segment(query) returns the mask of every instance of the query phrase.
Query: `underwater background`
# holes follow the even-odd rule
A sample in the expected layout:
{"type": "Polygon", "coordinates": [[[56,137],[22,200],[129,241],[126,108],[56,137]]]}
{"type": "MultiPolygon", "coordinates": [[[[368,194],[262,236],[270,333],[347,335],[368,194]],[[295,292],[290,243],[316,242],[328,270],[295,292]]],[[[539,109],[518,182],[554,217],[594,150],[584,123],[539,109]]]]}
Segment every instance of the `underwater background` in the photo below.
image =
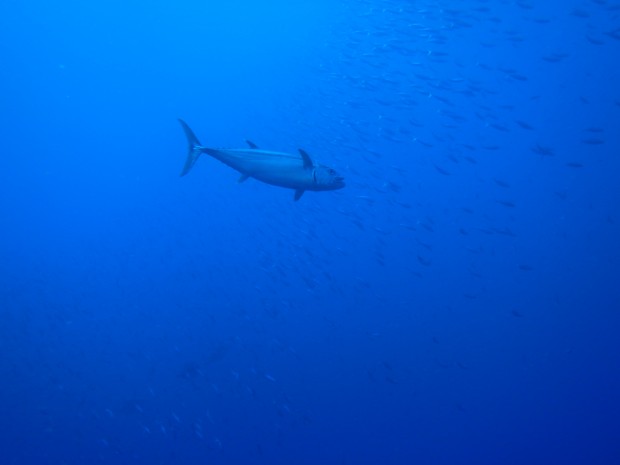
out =
{"type": "Polygon", "coordinates": [[[375,0],[79,1],[3,0],[0,11],[0,464],[620,464],[620,0],[375,0]],[[187,144],[176,118],[185,119],[205,146],[242,148],[247,138],[264,149],[295,153],[301,148],[345,176],[347,187],[334,192],[308,192],[296,203],[292,191],[249,180],[240,185],[237,172],[206,155],[181,179],[187,144]]]}

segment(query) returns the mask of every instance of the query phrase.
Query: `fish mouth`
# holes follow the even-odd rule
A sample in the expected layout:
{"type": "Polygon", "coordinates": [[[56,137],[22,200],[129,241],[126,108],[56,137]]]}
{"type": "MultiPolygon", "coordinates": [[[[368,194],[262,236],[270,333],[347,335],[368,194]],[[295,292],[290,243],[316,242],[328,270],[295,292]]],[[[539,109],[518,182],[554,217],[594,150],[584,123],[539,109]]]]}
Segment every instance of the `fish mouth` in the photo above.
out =
{"type": "Polygon", "coordinates": [[[334,184],[336,188],[342,188],[346,185],[344,177],[336,177],[334,180],[334,184]]]}

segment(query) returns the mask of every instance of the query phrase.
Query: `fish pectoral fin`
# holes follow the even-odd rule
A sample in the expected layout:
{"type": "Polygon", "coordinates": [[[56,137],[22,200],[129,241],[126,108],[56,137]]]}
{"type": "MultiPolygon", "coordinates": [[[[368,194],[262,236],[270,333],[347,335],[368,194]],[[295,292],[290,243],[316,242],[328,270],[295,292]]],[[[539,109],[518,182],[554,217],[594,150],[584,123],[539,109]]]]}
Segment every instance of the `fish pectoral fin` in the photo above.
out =
{"type": "Polygon", "coordinates": [[[311,158],[308,154],[307,152],[302,149],[299,149],[299,153],[302,155],[304,169],[310,169],[314,166],[311,158]]]}
{"type": "Polygon", "coordinates": [[[298,201],[301,198],[305,191],[302,189],[297,189],[295,192],[294,197],[294,201],[298,201]]]}
{"type": "Polygon", "coordinates": [[[247,180],[250,176],[247,174],[241,174],[237,182],[240,183],[241,183],[247,180]]]}
{"type": "Polygon", "coordinates": [[[251,149],[257,149],[259,148],[256,144],[249,140],[246,140],[246,142],[251,149]]]}

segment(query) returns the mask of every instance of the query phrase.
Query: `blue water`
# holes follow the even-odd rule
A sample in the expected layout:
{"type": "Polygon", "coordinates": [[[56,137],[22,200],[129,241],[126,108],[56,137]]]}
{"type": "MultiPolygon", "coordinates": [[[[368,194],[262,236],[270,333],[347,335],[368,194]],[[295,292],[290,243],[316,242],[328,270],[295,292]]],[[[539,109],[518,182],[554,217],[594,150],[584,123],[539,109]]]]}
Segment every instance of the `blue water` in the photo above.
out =
{"type": "Polygon", "coordinates": [[[0,13],[0,465],[25,464],[620,464],[620,25],[619,0],[441,0],[437,1],[369,0],[93,1],[3,0],[0,13]],[[299,147],[345,175],[347,187],[334,192],[308,192],[296,203],[292,191],[249,180],[237,184],[239,173],[204,155],[186,177],[179,177],[188,146],[176,118],[187,120],[205,146],[243,148],[247,138],[264,149],[296,153],[299,147]]]}

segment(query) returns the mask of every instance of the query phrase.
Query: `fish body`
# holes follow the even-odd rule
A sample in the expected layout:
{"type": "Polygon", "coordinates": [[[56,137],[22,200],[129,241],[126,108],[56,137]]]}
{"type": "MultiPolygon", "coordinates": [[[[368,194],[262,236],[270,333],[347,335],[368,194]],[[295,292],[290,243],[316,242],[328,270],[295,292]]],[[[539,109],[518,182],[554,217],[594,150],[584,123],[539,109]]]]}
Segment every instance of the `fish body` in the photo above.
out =
{"type": "Polygon", "coordinates": [[[253,142],[248,141],[249,148],[236,149],[214,148],[202,146],[191,129],[183,120],[179,120],[188,140],[188,154],[181,176],[186,175],[192,168],[200,155],[205,154],[209,155],[221,162],[241,173],[240,182],[253,178],[268,184],[295,190],[295,200],[299,199],[305,191],[324,191],[340,189],[345,186],[344,178],[333,169],[327,166],[315,163],[305,151],[300,149],[298,154],[293,154],[259,149],[253,142]]]}

